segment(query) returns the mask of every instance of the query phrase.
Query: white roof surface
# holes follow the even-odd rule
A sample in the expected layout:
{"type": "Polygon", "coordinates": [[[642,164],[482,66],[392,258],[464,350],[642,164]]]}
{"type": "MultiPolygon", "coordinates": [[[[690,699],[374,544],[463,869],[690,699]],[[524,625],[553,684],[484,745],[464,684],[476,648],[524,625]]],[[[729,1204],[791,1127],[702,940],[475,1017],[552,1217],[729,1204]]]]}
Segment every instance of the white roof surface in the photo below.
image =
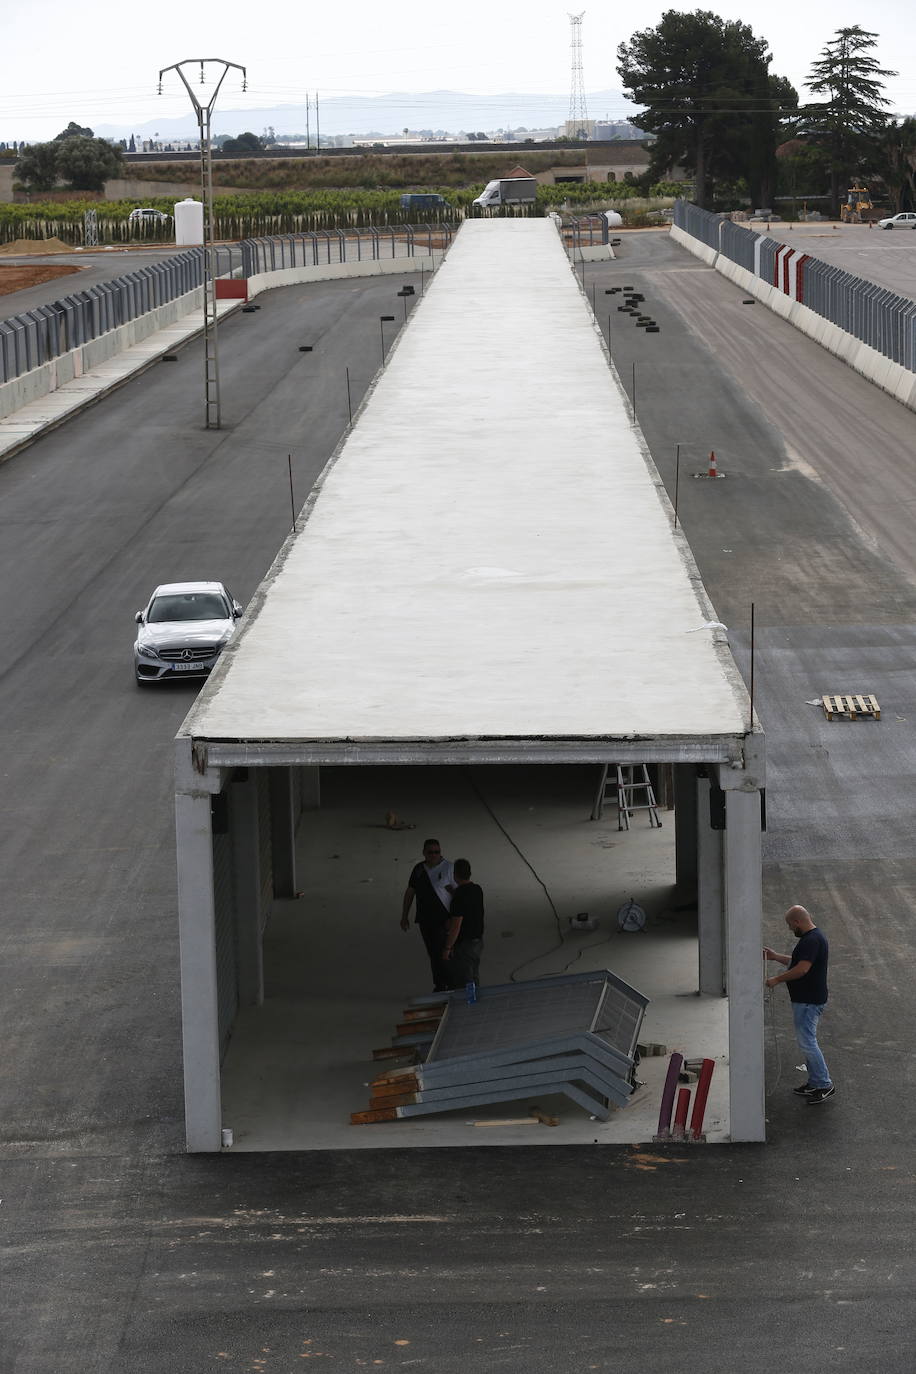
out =
{"type": "Polygon", "coordinates": [[[608,361],[596,325],[550,220],[468,221],[420,302],[354,428],[328,471],[306,522],[288,542],[181,733],[212,741],[419,740],[494,737],[573,739],[744,735],[748,702],[721,629],[709,628],[712,612],[608,361]]]}

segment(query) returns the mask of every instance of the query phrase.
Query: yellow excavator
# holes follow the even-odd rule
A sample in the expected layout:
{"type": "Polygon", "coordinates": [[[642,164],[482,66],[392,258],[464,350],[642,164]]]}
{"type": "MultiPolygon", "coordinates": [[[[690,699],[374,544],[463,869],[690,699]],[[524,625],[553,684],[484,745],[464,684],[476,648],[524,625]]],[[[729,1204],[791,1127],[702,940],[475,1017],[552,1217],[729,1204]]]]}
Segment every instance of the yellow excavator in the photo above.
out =
{"type": "Polygon", "coordinates": [[[875,209],[868,188],[857,183],[848,189],[845,203],[840,206],[840,217],[842,222],[855,224],[874,223],[881,217],[882,211],[875,209]]]}

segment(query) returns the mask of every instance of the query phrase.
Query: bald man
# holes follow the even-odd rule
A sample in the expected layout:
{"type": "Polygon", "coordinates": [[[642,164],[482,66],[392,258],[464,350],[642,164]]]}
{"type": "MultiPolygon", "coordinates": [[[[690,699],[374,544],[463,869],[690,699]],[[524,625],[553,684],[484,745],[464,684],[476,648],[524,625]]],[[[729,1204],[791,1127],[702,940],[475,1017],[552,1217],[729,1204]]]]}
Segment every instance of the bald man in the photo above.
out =
{"type": "Polygon", "coordinates": [[[773,987],[781,983],[787,984],[791,1002],[797,1043],[805,1059],[809,1081],[794,1089],[795,1094],[803,1098],[811,1105],[817,1105],[833,1095],[836,1091],[817,1040],[818,1023],[828,999],[827,972],[829,951],[827,939],[803,906],[793,905],[785,914],[786,923],[798,940],[791,954],[780,954],[765,946],[763,953],[765,959],[783,965],[786,971],[766,979],[766,987],[773,987]]]}

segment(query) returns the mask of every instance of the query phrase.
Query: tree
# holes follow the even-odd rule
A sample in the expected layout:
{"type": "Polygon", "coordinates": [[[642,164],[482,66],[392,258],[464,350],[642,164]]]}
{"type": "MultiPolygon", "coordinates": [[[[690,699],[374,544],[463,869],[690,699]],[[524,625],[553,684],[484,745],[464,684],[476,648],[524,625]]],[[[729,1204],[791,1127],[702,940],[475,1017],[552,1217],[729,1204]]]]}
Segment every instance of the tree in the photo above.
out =
{"type": "Polygon", "coordinates": [[[829,183],[829,169],[824,151],[801,138],[791,138],[776,149],[777,175],[776,187],[781,196],[791,200],[791,212],[793,217],[798,214],[799,208],[820,209],[827,198],[827,190],[829,183]]]}
{"type": "Polygon", "coordinates": [[[263,151],[265,146],[261,138],[249,130],[238,136],[227,138],[222,141],[222,151],[237,156],[263,151]]]}
{"type": "Polygon", "coordinates": [[[657,27],[638,32],[618,48],[618,71],[628,95],[647,110],[631,122],[656,136],[649,172],[650,180],[657,181],[678,162],[694,174],[697,204],[707,205],[714,181],[747,179],[753,199],[762,204],[773,177],[774,155],[783,105],[797,103],[797,96],[787,81],[770,75],[768,44],[741,21],[725,21],[710,11],[687,13],[668,10],[657,27]]]}
{"type": "Polygon", "coordinates": [[[103,139],[75,137],[58,144],[57,173],[73,190],[103,191],[106,181],[121,174],[124,166],[121,150],[103,139]]]}
{"type": "Polygon", "coordinates": [[[827,151],[830,160],[832,212],[838,213],[840,193],[867,165],[876,140],[881,137],[887,122],[886,108],[890,102],[882,95],[884,79],[897,73],[880,68],[871,51],[876,45],[877,35],[855,26],[837,30],[834,39],[825,46],[820,57],[813,65],[806,84],[811,91],[828,97],[826,101],[807,105],[802,112],[802,131],[827,151]]]}
{"type": "Polygon", "coordinates": [[[886,127],[877,145],[874,166],[886,188],[895,212],[916,209],[916,117],[909,116],[900,121],[891,121],[886,127]]]}
{"type": "Polygon", "coordinates": [[[20,145],[15,171],[16,180],[29,191],[47,191],[54,188],[58,180],[58,154],[60,145],[55,142],[47,142],[28,145],[20,145]]]}
{"type": "Polygon", "coordinates": [[[71,121],[65,129],[55,136],[54,142],[64,141],[76,137],[93,139],[94,135],[93,130],[87,127],[82,127],[71,121]]]}

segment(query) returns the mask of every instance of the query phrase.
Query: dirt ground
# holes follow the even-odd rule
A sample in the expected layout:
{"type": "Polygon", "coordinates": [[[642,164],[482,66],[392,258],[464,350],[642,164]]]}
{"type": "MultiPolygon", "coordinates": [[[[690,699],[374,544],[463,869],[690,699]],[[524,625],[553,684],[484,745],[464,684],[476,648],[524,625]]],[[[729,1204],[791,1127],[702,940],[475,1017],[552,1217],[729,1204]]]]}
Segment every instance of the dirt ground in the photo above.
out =
{"type": "Polygon", "coordinates": [[[17,264],[0,264],[0,296],[5,295],[64,276],[78,272],[80,268],[60,265],[17,264]]]}

